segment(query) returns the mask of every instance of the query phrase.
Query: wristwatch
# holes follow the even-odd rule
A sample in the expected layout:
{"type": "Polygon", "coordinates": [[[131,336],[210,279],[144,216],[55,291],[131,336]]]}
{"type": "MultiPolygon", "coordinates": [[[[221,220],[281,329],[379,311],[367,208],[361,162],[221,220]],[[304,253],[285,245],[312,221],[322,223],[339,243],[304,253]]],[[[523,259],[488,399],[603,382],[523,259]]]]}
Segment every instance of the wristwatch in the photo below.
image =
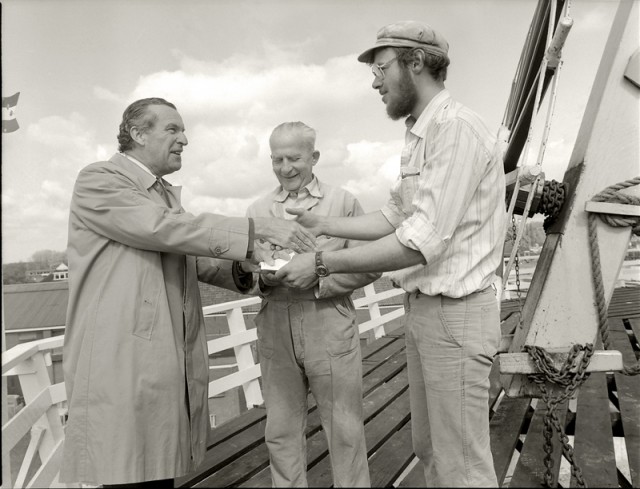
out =
{"type": "Polygon", "coordinates": [[[315,272],[318,277],[325,277],[329,275],[330,273],[328,269],[322,260],[322,251],[318,251],[315,255],[315,272]]]}

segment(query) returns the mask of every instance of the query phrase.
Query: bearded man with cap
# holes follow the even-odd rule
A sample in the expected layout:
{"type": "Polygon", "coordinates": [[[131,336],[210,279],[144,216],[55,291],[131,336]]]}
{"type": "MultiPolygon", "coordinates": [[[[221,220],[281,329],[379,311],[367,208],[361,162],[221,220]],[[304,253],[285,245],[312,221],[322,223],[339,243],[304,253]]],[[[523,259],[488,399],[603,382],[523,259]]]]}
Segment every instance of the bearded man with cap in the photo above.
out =
{"type": "Polygon", "coordinates": [[[355,217],[326,217],[291,208],[300,223],[317,234],[371,241],[357,248],[297,255],[275,275],[287,285],[304,288],[316,278],[316,273],[391,272],[391,280],[406,291],[404,321],[409,380],[414,451],[424,465],[427,486],[454,487],[498,486],[490,450],[488,393],[490,369],[500,340],[499,312],[494,283],[501,260],[506,223],[504,170],[492,134],[478,114],[454,100],[444,84],[449,63],[447,40],[430,26],[409,20],[388,25],[379,30],[375,44],[357,58],[371,66],[374,76],[372,87],[380,93],[390,119],[405,118],[406,132],[397,181],[390,191],[390,200],[381,210],[355,217]]]}

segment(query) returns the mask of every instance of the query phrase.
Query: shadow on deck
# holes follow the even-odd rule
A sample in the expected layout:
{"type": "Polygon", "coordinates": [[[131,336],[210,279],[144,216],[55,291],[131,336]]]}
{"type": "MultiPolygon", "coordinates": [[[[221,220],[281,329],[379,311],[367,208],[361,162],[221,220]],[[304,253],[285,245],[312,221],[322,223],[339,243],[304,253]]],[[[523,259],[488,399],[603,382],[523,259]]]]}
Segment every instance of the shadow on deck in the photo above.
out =
{"type": "MultiPolygon", "coordinates": [[[[616,373],[593,373],[582,387],[577,398],[558,408],[557,413],[574,448],[574,456],[590,487],[640,487],[640,376],[629,377],[616,373]]],[[[412,451],[408,382],[402,328],[362,348],[365,428],[372,487],[414,487],[424,485],[423,473],[412,451]]],[[[543,417],[546,411],[544,403],[525,398],[506,398],[500,389],[492,388],[490,422],[494,463],[501,487],[542,487],[544,478],[543,417]]],[[[264,442],[265,410],[257,406],[211,431],[206,459],[198,470],[176,483],[182,487],[271,487],[267,447],[264,442]]],[[[620,288],[615,291],[609,309],[609,327],[615,349],[621,351],[627,364],[634,363],[638,356],[638,340],[640,336],[640,288],[620,288]]],[[[327,444],[313,397],[310,396],[307,431],[308,477],[310,487],[331,487],[332,481],[327,444]]],[[[574,486],[576,481],[571,476],[563,459],[561,445],[554,434],[553,453],[555,478],[560,474],[561,487],[574,486]]],[[[505,301],[502,307],[503,319],[518,309],[518,301],[505,301]]],[[[495,380],[499,371],[494,364],[495,380]]]]}

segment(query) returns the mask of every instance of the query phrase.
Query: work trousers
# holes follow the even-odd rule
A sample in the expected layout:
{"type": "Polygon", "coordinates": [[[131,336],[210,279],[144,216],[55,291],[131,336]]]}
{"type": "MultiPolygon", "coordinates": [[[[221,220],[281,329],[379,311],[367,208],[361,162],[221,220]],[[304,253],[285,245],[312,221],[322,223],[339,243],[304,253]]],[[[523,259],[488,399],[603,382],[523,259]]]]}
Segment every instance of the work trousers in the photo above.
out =
{"type": "Polygon", "coordinates": [[[267,414],[265,437],[270,457],[272,481],[274,487],[307,487],[307,463],[306,434],[309,391],[313,394],[328,444],[335,487],[370,487],[362,411],[362,366],[358,330],[353,302],[349,296],[318,300],[296,300],[290,297],[279,300],[270,298],[264,301],[255,320],[258,331],[258,345],[263,383],[263,392],[267,414]]]}
{"type": "Polygon", "coordinates": [[[410,392],[411,416],[414,451],[423,464],[427,487],[498,487],[490,448],[488,391],[491,366],[500,341],[499,311],[494,289],[490,287],[457,300],[442,296],[427,296],[419,292],[405,294],[405,333],[410,392]]]}

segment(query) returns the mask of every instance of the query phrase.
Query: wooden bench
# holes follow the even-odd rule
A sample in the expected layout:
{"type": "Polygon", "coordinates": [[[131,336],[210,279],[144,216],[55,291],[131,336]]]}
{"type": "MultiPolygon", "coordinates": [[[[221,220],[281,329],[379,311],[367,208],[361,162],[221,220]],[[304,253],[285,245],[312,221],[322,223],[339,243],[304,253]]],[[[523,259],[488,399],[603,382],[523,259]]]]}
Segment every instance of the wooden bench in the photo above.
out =
{"type": "MultiPolygon", "coordinates": [[[[557,412],[574,444],[576,459],[590,487],[638,487],[640,483],[640,376],[629,377],[616,373],[593,373],[579,392],[577,400],[565,404],[557,412]],[[613,439],[623,440],[628,458],[629,476],[617,465],[613,439]]],[[[412,450],[408,385],[403,330],[398,328],[390,334],[362,347],[365,431],[372,487],[414,487],[424,485],[424,476],[412,450]]],[[[504,397],[494,379],[491,392],[491,415],[490,424],[494,462],[500,484],[512,487],[533,487],[542,485],[545,470],[542,425],[546,408],[541,400],[504,397]]],[[[177,487],[271,487],[267,447],[264,442],[265,410],[259,407],[252,409],[212,430],[205,460],[196,472],[177,481],[177,487]]],[[[609,310],[610,326],[615,348],[622,352],[627,363],[635,363],[637,355],[637,340],[640,336],[640,288],[616,289],[609,310]]],[[[309,485],[313,487],[328,487],[333,484],[326,441],[313,398],[310,397],[307,432],[308,470],[309,485]]],[[[561,467],[562,449],[554,434],[554,476],[557,480],[561,467]]],[[[518,309],[517,301],[503,302],[502,313],[503,319],[518,309]]]]}

